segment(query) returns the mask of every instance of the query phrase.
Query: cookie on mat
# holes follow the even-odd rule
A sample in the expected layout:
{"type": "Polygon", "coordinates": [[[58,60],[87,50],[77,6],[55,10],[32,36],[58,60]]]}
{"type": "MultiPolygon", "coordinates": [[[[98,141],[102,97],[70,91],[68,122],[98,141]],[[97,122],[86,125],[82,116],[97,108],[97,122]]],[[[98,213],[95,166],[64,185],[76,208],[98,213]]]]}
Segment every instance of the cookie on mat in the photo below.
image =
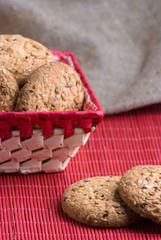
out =
{"type": "Polygon", "coordinates": [[[148,218],[159,224],[161,224],[161,165],[145,165],[141,166],[136,166],[126,172],[122,177],[119,184],[119,192],[122,198],[128,205],[130,207],[137,213],[143,216],[143,217],[148,218]]]}
{"type": "Polygon", "coordinates": [[[77,110],[81,110],[83,105],[84,97],[84,93],[82,83],[78,73],[71,67],[64,63],[56,62],[51,62],[41,66],[31,74],[25,85],[22,88],[18,98],[16,107],[16,111],[60,111],[77,110]]]}
{"type": "Polygon", "coordinates": [[[9,70],[10,72],[14,74],[14,76],[17,82],[20,87],[24,84],[29,74],[36,69],[41,65],[48,62],[54,61],[54,58],[52,53],[44,46],[38,42],[28,38],[26,38],[20,35],[0,35],[0,66],[2,66],[9,70]]]}
{"type": "Polygon", "coordinates": [[[118,192],[118,184],[120,180],[120,176],[107,176],[105,177],[95,177],[82,180],[75,183],[68,187],[64,193],[61,202],[63,211],[72,218],[80,222],[91,226],[104,227],[121,227],[133,225],[144,221],[144,219],[142,218],[127,206],[122,200],[118,192]]]}
{"type": "Polygon", "coordinates": [[[1,67],[0,68],[0,111],[5,112],[14,111],[15,109],[16,100],[19,92],[19,89],[16,80],[15,80],[13,75],[8,70],[1,67]]]}

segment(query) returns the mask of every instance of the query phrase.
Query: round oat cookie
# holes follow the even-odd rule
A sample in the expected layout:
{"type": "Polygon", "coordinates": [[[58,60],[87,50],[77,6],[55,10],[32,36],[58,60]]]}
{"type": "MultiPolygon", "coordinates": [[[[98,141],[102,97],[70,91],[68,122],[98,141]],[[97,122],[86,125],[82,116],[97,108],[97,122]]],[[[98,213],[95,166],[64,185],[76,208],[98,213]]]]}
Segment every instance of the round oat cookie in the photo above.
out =
{"type": "Polygon", "coordinates": [[[82,83],[78,73],[71,67],[64,63],[56,62],[51,62],[41,66],[35,71],[32,73],[26,83],[21,90],[18,98],[16,107],[16,111],[60,111],[77,110],[81,110],[83,105],[84,97],[84,93],[82,83]]]}
{"type": "Polygon", "coordinates": [[[102,177],[95,177],[82,180],[75,183],[68,187],[64,193],[61,202],[63,211],[72,218],[80,222],[91,226],[102,227],[123,227],[133,225],[144,221],[144,218],[142,218],[127,206],[122,200],[118,192],[118,184],[120,180],[120,176],[104,176],[102,177]]]}
{"type": "Polygon", "coordinates": [[[130,207],[137,213],[146,218],[148,218],[159,224],[161,224],[161,165],[143,165],[141,166],[136,166],[126,172],[122,177],[119,184],[119,192],[122,198],[128,205],[130,207]]]}
{"type": "Polygon", "coordinates": [[[5,112],[14,111],[15,107],[16,100],[19,92],[19,89],[17,83],[12,74],[7,69],[0,67],[0,110],[1,112],[5,112]]]}
{"type": "Polygon", "coordinates": [[[23,84],[24,84],[28,76],[29,75],[36,69],[41,65],[55,60],[54,59],[53,54],[44,46],[38,42],[28,38],[26,38],[20,35],[0,35],[0,66],[4,67],[12,73],[13,73],[16,80],[20,88],[23,84]]]}

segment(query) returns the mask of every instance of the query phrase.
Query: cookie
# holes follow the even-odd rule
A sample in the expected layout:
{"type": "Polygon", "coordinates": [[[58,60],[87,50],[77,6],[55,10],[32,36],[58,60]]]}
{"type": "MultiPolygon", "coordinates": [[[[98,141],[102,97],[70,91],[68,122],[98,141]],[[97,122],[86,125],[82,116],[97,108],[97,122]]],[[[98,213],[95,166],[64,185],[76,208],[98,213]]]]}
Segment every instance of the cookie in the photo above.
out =
{"type": "Polygon", "coordinates": [[[65,213],[72,218],[80,222],[91,226],[102,227],[121,227],[133,225],[144,221],[144,218],[142,218],[127,206],[122,200],[118,192],[118,185],[120,178],[119,176],[108,176],[104,177],[95,177],[82,180],[73,184],[67,188],[63,195],[61,202],[62,208],[65,213]]]}
{"type": "Polygon", "coordinates": [[[43,64],[47,63],[48,62],[54,61],[54,58],[52,53],[44,46],[38,42],[28,38],[26,38],[20,35],[0,35],[0,66],[2,66],[14,74],[14,76],[20,88],[23,84],[24,84],[28,76],[29,75],[36,69],[43,64]]]}
{"type": "Polygon", "coordinates": [[[16,107],[16,111],[60,111],[77,110],[81,110],[83,105],[84,95],[83,87],[78,73],[71,67],[64,63],[56,62],[52,62],[43,65],[31,74],[28,80],[21,90],[18,98],[16,107]]]}
{"type": "Polygon", "coordinates": [[[136,166],[126,172],[122,177],[119,184],[119,192],[122,198],[127,204],[130,208],[131,208],[137,213],[141,215],[146,218],[148,218],[159,224],[161,224],[161,165],[144,165],[142,166],[136,166]]]}
{"type": "Polygon", "coordinates": [[[18,94],[19,93],[19,89],[17,83],[12,74],[8,70],[1,67],[0,68],[0,110],[1,112],[5,112],[14,111],[15,109],[15,105],[18,94]]]}

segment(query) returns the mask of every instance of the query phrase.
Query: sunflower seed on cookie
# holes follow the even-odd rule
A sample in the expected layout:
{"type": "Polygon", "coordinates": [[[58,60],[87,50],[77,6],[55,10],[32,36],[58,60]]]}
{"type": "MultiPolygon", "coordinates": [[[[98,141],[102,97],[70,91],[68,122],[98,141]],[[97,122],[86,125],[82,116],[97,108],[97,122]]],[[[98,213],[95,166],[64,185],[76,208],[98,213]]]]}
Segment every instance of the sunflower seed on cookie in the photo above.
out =
{"type": "Polygon", "coordinates": [[[121,196],[121,198],[125,201],[128,206],[132,208],[135,212],[141,215],[146,218],[148,218],[159,224],[161,224],[161,165],[140,165],[134,167],[126,172],[125,173],[122,177],[119,184],[119,192],[121,196]]]}
{"type": "Polygon", "coordinates": [[[15,109],[16,100],[19,92],[19,89],[16,80],[15,80],[13,75],[6,69],[2,67],[0,67],[0,110],[1,112],[5,112],[14,111],[15,109]]]}
{"type": "Polygon", "coordinates": [[[67,215],[75,220],[80,222],[91,226],[102,227],[123,227],[133,225],[144,221],[144,218],[142,218],[127,206],[122,200],[118,192],[118,184],[120,180],[120,176],[102,176],[100,177],[95,177],[82,180],[75,183],[69,186],[65,191],[62,197],[61,201],[62,209],[67,215]]]}
{"type": "Polygon", "coordinates": [[[26,38],[20,35],[0,35],[0,66],[4,67],[12,73],[13,73],[16,80],[20,88],[24,84],[28,76],[36,69],[43,64],[47,63],[48,62],[54,61],[54,58],[52,53],[44,46],[38,42],[28,38],[26,38]]]}
{"type": "Polygon", "coordinates": [[[64,63],[58,62],[51,62],[41,66],[30,75],[26,83],[21,90],[18,98],[16,107],[16,111],[60,111],[77,110],[81,110],[83,106],[84,97],[84,93],[82,83],[79,74],[71,67],[64,63]]]}

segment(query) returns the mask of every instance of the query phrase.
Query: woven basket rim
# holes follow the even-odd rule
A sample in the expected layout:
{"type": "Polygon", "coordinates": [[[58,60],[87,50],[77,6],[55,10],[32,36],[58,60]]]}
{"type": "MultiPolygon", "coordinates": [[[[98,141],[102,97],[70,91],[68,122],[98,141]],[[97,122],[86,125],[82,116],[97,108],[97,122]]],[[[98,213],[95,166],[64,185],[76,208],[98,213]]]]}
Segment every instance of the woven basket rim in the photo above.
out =
{"type": "Polygon", "coordinates": [[[69,136],[73,134],[73,129],[76,127],[80,127],[84,129],[85,133],[92,131],[90,127],[94,127],[102,121],[104,114],[104,112],[96,96],[84,74],[79,65],[76,58],[73,53],[69,52],[55,50],[51,50],[54,56],[61,57],[65,56],[70,58],[73,65],[75,69],[80,75],[82,82],[84,86],[87,90],[92,101],[97,108],[96,110],[76,111],[75,110],[69,111],[63,111],[57,112],[59,111],[49,112],[0,112],[0,138],[4,139],[12,136],[12,126],[17,126],[20,130],[20,136],[22,137],[31,136],[34,124],[40,126],[43,130],[44,137],[52,134],[52,128],[64,128],[65,132],[65,137],[69,136]]]}

